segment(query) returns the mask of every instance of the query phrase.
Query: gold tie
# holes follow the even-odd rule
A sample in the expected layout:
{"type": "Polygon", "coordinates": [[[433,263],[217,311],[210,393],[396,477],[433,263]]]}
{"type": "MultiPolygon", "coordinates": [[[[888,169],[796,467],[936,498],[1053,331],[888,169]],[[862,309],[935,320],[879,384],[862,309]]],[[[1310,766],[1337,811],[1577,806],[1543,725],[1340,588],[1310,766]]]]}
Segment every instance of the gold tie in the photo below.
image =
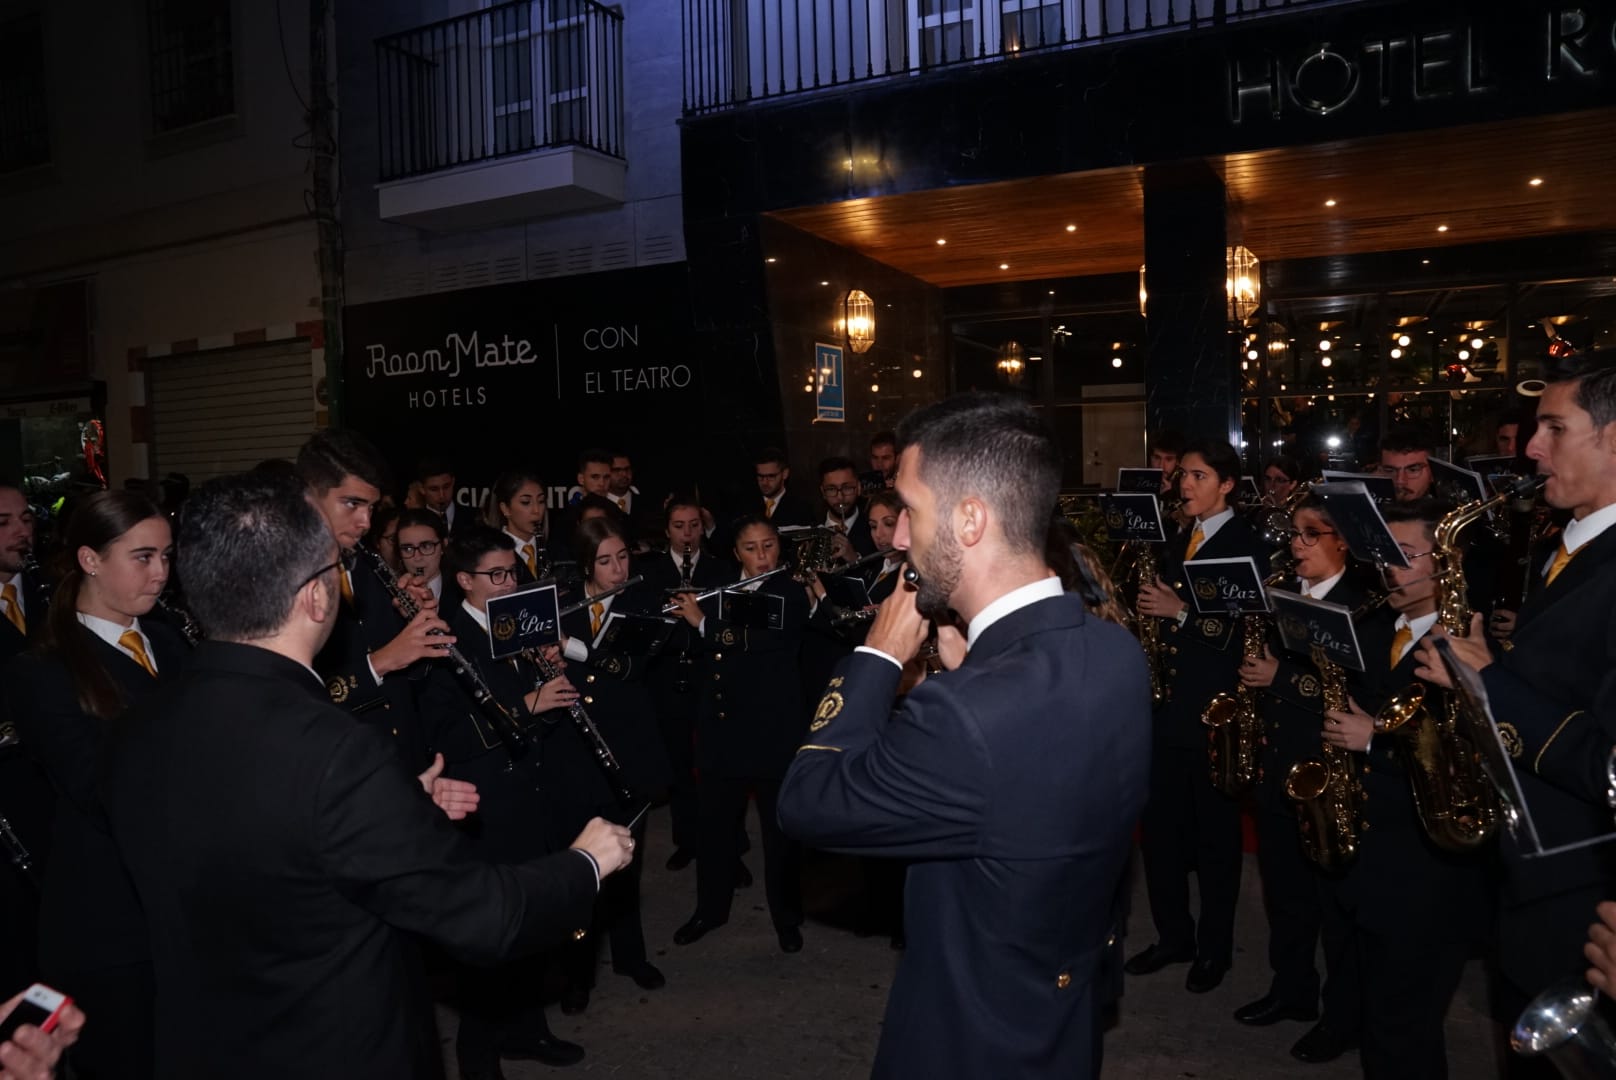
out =
{"type": "Polygon", "coordinates": [[[354,602],[354,595],[349,574],[346,567],[339,567],[339,580],[341,596],[348,605],[352,606],[354,602]]]}
{"type": "Polygon", "coordinates": [[[0,590],[0,600],[4,600],[5,608],[5,614],[21,635],[26,636],[26,623],[24,615],[19,604],[18,593],[15,582],[4,585],[4,590],[0,590]]]}
{"type": "Polygon", "coordinates": [[[118,643],[131,654],[133,659],[153,677],[157,674],[156,670],[147,652],[142,637],[138,631],[132,628],[121,633],[118,643]]]}
{"type": "Polygon", "coordinates": [[[1390,663],[1392,668],[1396,668],[1403,657],[1404,650],[1412,643],[1412,631],[1410,626],[1406,625],[1397,629],[1392,643],[1390,655],[1390,663]]]}
{"type": "Polygon", "coordinates": [[[778,502],[778,498],[773,499],[765,499],[765,515],[766,519],[771,519],[778,502]]]}
{"type": "Polygon", "coordinates": [[[1573,553],[1568,550],[1563,541],[1548,571],[1545,580],[1545,586],[1552,584],[1558,575],[1562,572],[1572,559],[1573,553]]]}
{"type": "Polygon", "coordinates": [[[599,633],[605,610],[605,605],[600,602],[595,602],[590,606],[591,616],[591,631],[592,637],[599,633]]]}
{"type": "Polygon", "coordinates": [[[622,512],[627,513],[627,497],[618,497],[616,500],[617,505],[622,512]]]}
{"type": "Polygon", "coordinates": [[[537,579],[537,570],[536,547],[531,541],[523,545],[522,550],[523,558],[532,576],[537,579]]]}
{"type": "Polygon", "coordinates": [[[1200,525],[1197,524],[1193,531],[1184,558],[1186,562],[1193,559],[1198,550],[1204,542],[1204,534],[1200,525]]]}

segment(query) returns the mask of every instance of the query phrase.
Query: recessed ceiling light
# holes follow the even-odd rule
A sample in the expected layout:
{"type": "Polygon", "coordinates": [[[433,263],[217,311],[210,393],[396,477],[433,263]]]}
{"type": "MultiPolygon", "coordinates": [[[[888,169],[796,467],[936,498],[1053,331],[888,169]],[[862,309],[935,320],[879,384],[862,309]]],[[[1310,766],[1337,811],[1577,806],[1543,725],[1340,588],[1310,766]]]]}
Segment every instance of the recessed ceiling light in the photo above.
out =
{"type": "Polygon", "coordinates": [[[998,265],[1001,270],[1005,270],[1009,269],[1009,263],[1002,263],[998,265]]]}
{"type": "Polygon", "coordinates": [[[766,260],[767,263],[773,264],[777,262],[777,257],[768,257],[766,260]]]}
{"type": "Polygon", "coordinates": [[[1111,361],[1112,366],[1115,368],[1119,368],[1123,366],[1123,359],[1119,356],[1114,356],[1111,361]]]}
{"type": "Polygon", "coordinates": [[[1055,290],[1048,290],[1048,295],[1053,296],[1055,295],[1055,290]]]}
{"type": "Polygon", "coordinates": [[[1444,233],[1450,230],[1446,224],[1438,226],[1436,231],[1440,233],[1444,233]]]}
{"type": "Polygon", "coordinates": [[[1471,345],[1472,349],[1479,351],[1484,347],[1484,341],[1478,337],[1471,340],[1471,345]]]}
{"type": "Polygon", "coordinates": [[[938,238],[935,243],[939,246],[946,245],[947,241],[945,238],[938,238]]]}
{"type": "Polygon", "coordinates": [[[1337,200],[1333,198],[1325,200],[1324,205],[1327,207],[1335,207],[1337,204],[1337,200]]]}
{"type": "Polygon", "coordinates": [[[913,378],[918,379],[922,378],[923,374],[922,369],[916,368],[911,373],[913,378]]]}
{"type": "Polygon", "coordinates": [[[821,286],[829,286],[829,280],[822,280],[820,283],[821,286]]]}
{"type": "Polygon", "coordinates": [[[1067,224],[1065,230],[1069,233],[1073,233],[1077,230],[1077,226],[1074,224],[1067,224]]]}
{"type": "Polygon", "coordinates": [[[1426,258],[1421,260],[1423,265],[1430,265],[1430,258],[1426,258]]]}
{"type": "Polygon", "coordinates": [[[1541,186],[1544,182],[1541,177],[1535,177],[1528,180],[1529,185],[1534,187],[1541,186]]]}
{"type": "Polygon", "coordinates": [[[1404,334],[1397,337],[1397,344],[1404,347],[1408,347],[1411,343],[1411,339],[1408,335],[1404,334]]]}

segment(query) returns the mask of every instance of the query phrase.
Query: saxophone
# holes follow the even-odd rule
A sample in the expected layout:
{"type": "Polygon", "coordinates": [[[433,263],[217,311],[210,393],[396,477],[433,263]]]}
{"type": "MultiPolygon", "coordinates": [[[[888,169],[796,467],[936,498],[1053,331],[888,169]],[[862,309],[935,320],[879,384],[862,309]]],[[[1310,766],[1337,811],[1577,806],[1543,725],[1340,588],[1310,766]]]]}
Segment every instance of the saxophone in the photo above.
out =
{"type": "MultiPolygon", "coordinates": [[[[1163,663],[1161,653],[1161,619],[1143,614],[1136,606],[1131,621],[1146,658],[1153,706],[1160,706],[1168,699],[1170,692],[1162,673],[1163,663]]],[[[1131,568],[1136,584],[1136,590],[1159,581],[1160,569],[1154,547],[1149,542],[1137,541],[1138,550],[1131,568]]],[[[1159,500],[1163,524],[1177,509],[1183,500],[1175,496],[1159,500]]],[[[1167,484],[1175,490],[1178,478],[1182,476],[1183,468],[1177,468],[1167,479],[1167,484]]]]}
{"type": "MultiPolygon", "coordinates": [[[[1241,682],[1236,685],[1234,692],[1220,691],[1208,703],[1201,715],[1201,723],[1207,728],[1210,772],[1213,785],[1226,796],[1237,797],[1249,788],[1256,779],[1258,746],[1262,733],[1257,709],[1258,697],[1256,690],[1241,682]]],[[[1264,651],[1264,620],[1259,615],[1246,615],[1243,620],[1242,655],[1247,660],[1261,658],[1264,651]]]]}
{"type": "MultiPolygon", "coordinates": [[[[1361,817],[1361,804],[1365,796],[1352,754],[1325,741],[1320,756],[1294,763],[1284,782],[1285,793],[1296,804],[1304,853],[1315,863],[1326,870],[1339,869],[1354,860],[1365,825],[1361,817]]],[[[1315,649],[1313,657],[1321,678],[1323,703],[1325,711],[1345,711],[1348,707],[1344,670],[1315,649]]]]}
{"type": "MultiPolygon", "coordinates": [[[[1496,830],[1499,818],[1497,795],[1481,768],[1479,755],[1460,725],[1460,702],[1456,694],[1444,695],[1441,710],[1432,710],[1424,686],[1416,682],[1392,697],[1376,715],[1376,730],[1392,734],[1403,746],[1416,810],[1422,826],[1434,844],[1451,851],[1467,851],[1485,842],[1496,830]]],[[[1473,501],[1445,515],[1435,529],[1432,557],[1435,562],[1439,622],[1451,636],[1468,636],[1471,620],[1458,537],[1465,527],[1507,502],[1535,491],[1542,481],[1540,477],[1527,477],[1490,499],[1473,501]]]]}

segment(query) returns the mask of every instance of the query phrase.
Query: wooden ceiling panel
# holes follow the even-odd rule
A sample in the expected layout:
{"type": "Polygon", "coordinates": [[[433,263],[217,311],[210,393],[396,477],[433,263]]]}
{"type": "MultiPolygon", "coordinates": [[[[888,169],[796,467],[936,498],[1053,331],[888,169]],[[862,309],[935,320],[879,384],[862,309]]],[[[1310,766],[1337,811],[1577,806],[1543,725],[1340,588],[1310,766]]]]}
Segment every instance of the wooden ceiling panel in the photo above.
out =
{"type": "MultiPolygon", "coordinates": [[[[1226,180],[1232,231],[1261,259],[1284,259],[1458,245],[1525,236],[1616,229],[1616,198],[1611,198],[1611,177],[1616,175],[1616,110],[1593,110],[1542,118],[1238,154],[1212,162],[1226,180]]],[[[1138,268],[1143,256],[1142,169],[1132,167],[862,199],[777,213],[787,223],[839,243],[940,286],[1123,272],[1138,268]]]]}

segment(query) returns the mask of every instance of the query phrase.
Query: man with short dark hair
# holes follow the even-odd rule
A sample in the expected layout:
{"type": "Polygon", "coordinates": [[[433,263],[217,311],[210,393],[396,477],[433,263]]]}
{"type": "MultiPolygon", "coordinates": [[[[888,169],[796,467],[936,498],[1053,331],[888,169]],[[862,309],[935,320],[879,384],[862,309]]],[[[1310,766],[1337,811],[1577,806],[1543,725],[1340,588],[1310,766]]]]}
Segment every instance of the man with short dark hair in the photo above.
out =
{"type": "Polygon", "coordinates": [[[850,562],[863,555],[871,554],[875,551],[873,538],[863,517],[860,496],[862,488],[852,461],[845,457],[835,456],[823,460],[819,467],[819,489],[827,512],[820,524],[836,531],[849,542],[839,553],[844,560],[850,562]]]}
{"type": "Polygon", "coordinates": [[[1400,425],[1389,431],[1381,440],[1379,460],[1375,471],[1393,480],[1396,502],[1412,502],[1423,498],[1431,492],[1433,476],[1430,464],[1430,458],[1436,444],[1427,432],[1411,425],[1400,425]]]}
{"type": "Polygon", "coordinates": [[[451,463],[445,457],[423,457],[417,464],[415,478],[425,508],[437,514],[444,521],[446,534],[451,535],[475,522],[475,514],[461,512],[454,500],[457,485],[455,471],[451,463]]]}
{"type": "Polygon", "coordinates": [[[963,395],[915,412],[901,426],[897,488],[906,505],[893,540],[920,574],[919,589],[904,584],[884,601],[864,645],[837,668],[779,795],[779,817],[788,833],[815,847],[910,859],[906,897],[907,949],[899,963],[873,1072],[876,1077],[1093,1077],[1099,1069],[1093,982],[1108,933],[1112,900],[1130,849],[1132,825],[1145,800],[1148,763],[1148,679],[1138,645],[1122,627],[1088,616],[1080,597],[1065,594],[1042,554],[1060,482],[1060,461],[1048,429],[1029,406],[1009,398],[963,395]],[[928,635],[927,612],[956,611],[967,629],[943,628],[949,656],[964,655],[956,669],[925,680],[893,709],[904,663],[915,656],[928,635]]]}
{"type": "Polygon", "coordinates": [[[178,536],[189,601],[209,634],[171,687],[123,717],[112,736],[105,801],[112,829],[142,902],[156,957],[157,1073],[173,1080],[332,1076],[391,1080],[437,1073],[440,1051],[409,937],[419,934],[468,959],[489,963],[560,941],[588,921],[601,876],[619,869],[633,853],[626,829],[593,821],[570,850],[511,866],[478,861],[406,770],[388,738],[330,705],[311,664],[340,615],[340,547],[299,479],[245,473],[212,481],[192,495],[178,536]]]}
{"type": "Polygon", "coordinates": [[[790,478],[790,469],[783,451],[770,446],[754,455],[755,478],[761,502],[756,511],[779,528],[814,524],[815,516],[809,502],[787,491],[787,482],[790,478]]]}
{"type": "MultiPolygon", "coordinates": [[[[1455,652],[1481,672],[1497,718],[1519,741],[1514,761],[1523,796],[1543,845],[1553,848],[1610,832],[1606,764],[1616,739],[1616,679],[1610,659],[1616,652],[1616,466],[1616,349],[1605,349],[1554,359],[1538,406],[1536,431],[1525,449],[1546,481],[1542,496],[1549,506],[1572,515],[1564,530],[1540,543],[1532,553],[1529,591],[1506,650],[1496,657],[1487,651],[1477,615],[1468,639],[1451,638],[1455,652]]],[[[1533,996],[1552,983],[1582,971],[1582,947],[1591,911],[1609,892],[1616,870],[1609,845],[1581,848],[1546,857],[1528,857],[1513,834],[1499,830],[1505,875],[1498,925],[1498,971],[1504,983],[1504,1015],[1513,1015],[1533,996]]],[[[1420,676],[1444,686],[1449,679],[1432,648],[1421,648],[1420,676]]]]}
{"type": "Polygon", "coordinates": [[[882,430],[871,437],[869,449],[870,478],[879,481],[880,487],[891,488],[895,480],[897,461],[896,436],[891,430],[882,430]]]}
{"type": "Polygon", "coordinates": [[[577,483],[580,489],[578,499],[590,495],[609,498],[614,454],[609,451],[597,448],[589,448],[580,454],[577,478],[577,483]]]}

